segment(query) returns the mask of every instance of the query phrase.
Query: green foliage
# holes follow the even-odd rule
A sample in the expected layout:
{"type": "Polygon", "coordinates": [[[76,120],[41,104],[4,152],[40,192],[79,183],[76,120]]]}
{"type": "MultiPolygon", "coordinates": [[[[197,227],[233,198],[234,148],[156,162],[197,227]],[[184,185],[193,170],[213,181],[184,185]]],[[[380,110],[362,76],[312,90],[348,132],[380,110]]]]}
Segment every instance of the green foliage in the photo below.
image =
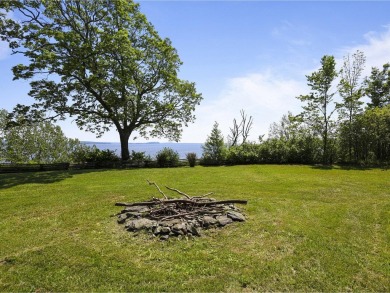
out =
{"type": "Polygon", "coordinates": [[[190,167],[195,167],[196,162],[197,158],[197,154],[195,153],[187,153],[186,156],[188,162],[190,167]]]}
{"type": "Polygon", "coordinates": [[[262,155],[263,145],[252,143],[247,143],[236,146],[232,146],[228,148],[226,156],[226,163],[231,165],[246,164],[258,164],[264,162],[262,155]]]}
{"type": "Polygon", "coordinates": [[[6,147],[5,141],[6,143],[5,136],[6,132],[5,131],[7,123],[7,117],[8,113],[6,110],[2,109],[0,109],[0,161],[6,160],[5,159],[5,145],[6,147]]]}
{"type": "Polygon", "coordinates": [[[365,79],[365,94],[369,97],[372,103],[368,103],[368,107],[382,107],[386,105],[390,104],[390,62],[383,65],[382,71],[376,67],[372,67],[371,75],[365,79]]]}
{"type": "Polygon", "coordinates": [[[153,160],[152,159],[149,155],[145,155],[145,152],[137,152],[133,150],[132,151],[130,158],[130,161],[135,164],[139,167],[144,166],[149,162],[153,160]]]}
{"type": "Polygon", "coordinates": [[[77,162],[93,162],[97,163],[108,162],[113,162],[118,161],[121,159],[116,155],[115,151],[110,150],[108,149],[102,150],[98,149],[94,144],[92,147],[83,145],[85,146],[81,147],[80,147],[74,155],[77,162]]]}
{"type": "Polygon", "coordinates": [[[28,63],[16,65],[13,69],[15,79],[32,79],[30,95],[38,101],[31,106],[17,105],[15,112],[29,119],[35,119],[43,112],[53,113],[53,119],[63,119],[68,115],[72,116],[79,128],[100,135],[113,126],[117,128],[121,143],[121,155],[123,160],[128,160],[130,156],[128,145],[129,138],[135,129],[143,137],[166,137],[175,141],[179,140],[183,126],[194,121],[193,111],[203,98],[196,91],[194,83],[179,79],[177,74],[182,63],[170,40],[161,38],[152,25],[139,10],[139,5],[131,1],[104,0],[86,1],[0,1],[0,7],[8,11],[17,11],[22,19],[17,22],[3,14],[0,23],[0,37],[9,43],[15,53],[20,53],[27,57],[28,63]]]}
{"type": "Polygon", "coordinates": [[[360,81],[366,59],[363,52],[358,51],[352,55],[352,58],[348,55],[344,57],[344,61],[343,66],[340,72],[340,80],[338,85],[338,89],[339,93],[342,98],[342,103],[338,103],[339,118],[345,119],[349,121],[353,120],[354,116],[362,111],[361,106],[362,108],[363,103],[361,99],[364,93],[363,90],[363,86],[360,81]]]}
{"type": "Polygon", "coordinates": [[[215,122],[212,129],[211,134],[207,138],[205,143],[202,147],[203,151],[201,160],[201,164],[206,165],[220,165],[224,164],[225,160],[226,154],[227,149],[224,142],[224,138],[219,128],[219,123],[215,122]]]}
{"type": "Polygon", "coordinates": [[[75,152],[80,148],[81,143],[76,139],[69,139],[65,136],[60,127],[54,125],[49,122],[42,122],[30,124],[24,124],[22,123],[8,127],[7,124],[6,111],[2,111],[0,120],[0,133],[2,133],[0,138],[1,142],[0,157],[4,161],[12,163],[51,163],[68,162],[73,161],[75,152]]]}
{"type": "Polygon", "coordinates": [[[157,161],[157,165],[160,167],[177,167],[179,162],[179,154],[175,151],[172,149],[168,147],[166,147],[157,153],[156,157],[157,161]]]}
{"type": "Polygon", "coordinates": [[[347,140],[349,131],[349,125],[343,124],[340,128],[340,160],[353,163],[376,164],[390,162],[390,105],[380,108],[376,107],[376,108],[367,109],[363,114],[358,115],[353,122],[351,127],[353,135],[352,138],[352,156],[351,160],[348,160],[347,152],[348,148],[347,140]]]}
{"type": "Polygon", "coordinates": [[[323,145],[323,163],[326,164],[332,163],[332,146],[329,141],[333,138],[334,130],[334,126],[331,120],[332,115],[337,108],[331,108],[334,94],[330,92],[332,84],[337,76],[337,73],[335,69],[335,60],[333,56],[328,56],[324,55],[321,60],[321,68],[317,71],[307,76],[308,84],[312,91],[309,95],[302,95],[297,98],[306,104],[302,107],[304,111],[300,115],[304,122],[308,124],[313,130],[318,132],[322,139],[323,145]]]}
{"type": "Polygon", "coordinates": [[[148,156],[145,155],[145,152],[137,152],[133,150],[132,151],[131,156],[131,160],[136,161],[142,161],[148,159],[148,156]]]}
{"type": "Polygon", "coordinates": [[[280,138],[270,138],[259,144],[253,143],[248,143],[238,146],[230,147],[227,153],[226,160],[227,164],[235,165],[250,164],[311,164],[320,163],[322,158],[321,155],[321,143],[320,139],[309,136],[303,136],[290,139],[280,138]]]}
{"type": "Polygon", "coordinates": [[[338,103],[339,121],[346,121],[343,126],[344,135],[343,140],[347,139],[348,145],[348,160],[352,161],[352,145],[353,135],[352,124],[356,117],[356,115],[362,112],[362,107],[363,103],[361,99],[363,95],[363,85],[359,82],[364,68],[365,60],[364,52],[358,51],[352,55],[352,61],[348,55],[345,57],[343,67],[340,72],[341,78],[338,87],[339,92],[342,99],[342,103],[338,103]]]}

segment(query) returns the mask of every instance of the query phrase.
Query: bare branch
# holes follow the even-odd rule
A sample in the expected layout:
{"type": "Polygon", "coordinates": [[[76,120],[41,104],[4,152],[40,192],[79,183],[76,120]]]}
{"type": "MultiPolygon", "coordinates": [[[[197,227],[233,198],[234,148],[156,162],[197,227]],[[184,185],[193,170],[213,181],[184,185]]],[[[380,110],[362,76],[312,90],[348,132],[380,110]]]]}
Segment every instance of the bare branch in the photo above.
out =
{"type": "Polygon", "coordinates": [[[241,132],[243,140],[242,143],[244,144],[246,141],[249,135],[249,133],[252,127],[253,123],[253,118],[254,117],[250,116],[248,122],[247,121],[247,115],[246,115],[244,110],[242,110],[240,111],[242,119],[241,125],[242,123],[242,128],[241,132]]]}
{"type": "Polygon", "coordinates": [[[191,197],[185,193],[178,190],[174,188],[171,188],[167,186],[164,186],[168,189],[174,191],[184,196],[189,199],[191,199],[191,197]]]}
{"type": "Polygon", "coordinates": [[[179,203],[188,204],[196,206],[209,206],[221,204],[247,204],[247,200],[223,200],[219,201],[203,202],[197,202],[192,200],[180,199],[170,199],[172,200],[167,200],[159,202],[157,201],[140,202],[132,203],[127,203],[119,202],[115,203],[115,206],[151,206],[161,204],[166,204],[179,203]]]}
{"type": "Polygon", "coordinates": [[[168,198],[159,187],[155,182],[151,182],[148,180],[146,181],[150,184],[148,185],[154,185],[158,190],[164,197],[165,199],[169,199],[168,198]]]}
{"type": "Polygon", "coordinates": [[[213,194],[213,192],[209,192],[209,193],[199,196],[196,196],[192,197],[193,199],[204,198],[205,197],[213,194]]]}

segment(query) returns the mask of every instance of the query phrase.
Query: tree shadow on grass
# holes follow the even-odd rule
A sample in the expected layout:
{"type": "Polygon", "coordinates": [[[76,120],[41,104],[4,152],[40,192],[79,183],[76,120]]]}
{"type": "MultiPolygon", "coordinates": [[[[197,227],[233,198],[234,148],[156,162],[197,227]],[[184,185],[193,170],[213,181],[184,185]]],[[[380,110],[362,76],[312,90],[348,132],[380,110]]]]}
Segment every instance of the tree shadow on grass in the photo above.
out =
{"type": "Polygon", "coordinates": [[[49,184],[59,182],[69,178],[71,178],[75,175],[84,174],[92,172],[103,172],[109,170],[103,169],[85,169],[83,170],[74,170],[54,171],[32,172],[8,173],[0,173],[0,190],[9,188],[25,184],[49,184]]]}
{"type": "Polygon", "coordinates": [[[363,171],[372,170],[372,168],[367,166],[349,165],[312,165],[311,168],[321,170],[345,170],[349,171],[350,170],[354,170],[363,171]]]}
{"type": "Polygon", "coordinates": [[[19,185],[35,183],[40,184],[45,184],[58,182],[68,178],[72,177],[72,174],[67,171],[50,171],[46,172],[33,172],[11,173],[6,173],[0,174],[0,190],[10,188],[19,185]]]}

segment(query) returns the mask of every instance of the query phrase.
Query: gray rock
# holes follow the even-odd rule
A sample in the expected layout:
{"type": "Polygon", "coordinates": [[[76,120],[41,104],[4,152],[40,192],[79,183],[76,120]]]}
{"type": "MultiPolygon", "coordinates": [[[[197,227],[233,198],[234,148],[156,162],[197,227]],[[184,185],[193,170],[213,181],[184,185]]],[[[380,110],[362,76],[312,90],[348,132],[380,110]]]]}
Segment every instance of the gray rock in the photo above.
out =
{"type": "Polygon", "coordinates": [[[129,219],[130,218],[138,218],[142,216],[143,214],[139,212],[130,212],[126,213],[129,219]]]}
{"type": "Polygon", "coordinates": [[[220,226],[224,226],[233,222],[234,221],[230,218],[226,216],[218,216],[216,219],[217,221],[220,226]]]}
{"type": "Polygon", "coordinates": [[[181,220],[179,219],[175,219],[171,220],[165,221],[162,223],[161,224],[166,227],[171,227],[175,225],[176,224],[180,224],[181,222],[181,220]]]}
{"type": "Polygon", "coordinates": [[[118,224],[122,224],[125,223],[126,219],[128,218],[127,214],[122,214],[118,215],[118,221],[117,219],[118,224]]]}
{"type": "Polygon", "coordinates": [[[202,222],[203,226],[208,227],[212,225],[214,225],[218,222],[215,218],[208,216],[204,216],[202,222]]]}
{"type": "Polygon", "coordinates": [[[189,225],[187,228],[187,231],[193,235],[196,236],[201,236],[198,228],[193,225],[189,225]]]}
{"type": "Polygon", "coordinates": [[[123,211],[132,212],[145,213],[143,212],[149,211],[149,207],[145,206],[129,206],[131,207],[126,207],[123,211]]]}
{"type": "Polygon", "coordinates": [[[157,226],[154,230],[154,232],[153,230],[154,235],[158,235],[162,233],[161,232],[162,227],[161,226],[157,226]]]}
{"type": "Polygon", "coordinates": [[[161,234],[169,234],[171,231],[172,230],[168,227],[161,227],[161,234]]]}
{"type": "Polygon", "coordinates": [[[237,221],[241,222],[246,220],[244,216],[240,213],[235,211],[230,211],[228,212],[227,213],[227,217],[231,218],[233,221],[237,221]]]}
{"type": "Polygon", "coordinates": [[[160,238],[160,240],[165,241],[163,240],[168,240],[169,239],[169,235],[162,235],[160,238]]]}
{"type": "Polygon", "coordinates": [[[139,218],[141,219],[136,219],[129,221],[128,222],[126,226],[127,229],[132,231],[137,230],[145,229],[149,229],[153,227],[157,226],[157,223],[154,221],[144,218],[139,218]]]}
{"type": "Polygon", "coordinates": [[[172,230],[172,232],[173,232],[178,235],[183,235],[187,233],[187,231],[185,223],[180,223],[173,225],[172,230]]]}

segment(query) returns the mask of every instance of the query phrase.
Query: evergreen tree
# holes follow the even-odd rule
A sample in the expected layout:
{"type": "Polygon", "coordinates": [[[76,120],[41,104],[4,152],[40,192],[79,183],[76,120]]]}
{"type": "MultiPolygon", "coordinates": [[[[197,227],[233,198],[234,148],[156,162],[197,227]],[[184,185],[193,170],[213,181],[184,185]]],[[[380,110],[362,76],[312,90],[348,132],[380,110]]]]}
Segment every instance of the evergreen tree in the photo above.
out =
{"type": "Polygon", "coordinates": [[[211,134],[207,138],[206,142],[202,147],[203,151],[202,158],[202,164],[207,165],[221,165],[224,163],[226,155],[226,147],[224,142],[224,138],[219,128],[219,123],[215,122],[212,129],[211,134]]]}

